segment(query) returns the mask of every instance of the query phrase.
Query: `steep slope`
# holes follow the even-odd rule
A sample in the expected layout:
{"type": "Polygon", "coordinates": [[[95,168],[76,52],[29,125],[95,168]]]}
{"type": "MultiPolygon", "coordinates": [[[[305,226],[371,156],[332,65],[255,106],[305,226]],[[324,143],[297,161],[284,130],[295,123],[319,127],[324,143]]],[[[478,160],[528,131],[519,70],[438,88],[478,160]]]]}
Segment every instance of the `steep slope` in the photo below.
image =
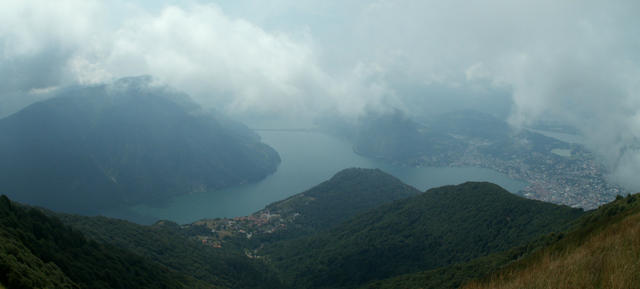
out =
{"type": "Polygon", "coordinates": [[[102,245],[85,238],[83,234],[64,225],[58,219],[47,216],[37,209],[27,208],[12,202],[4,195],[0,197],[0,282],[10,288],[213,288],[215,287],[182,274],[177,273],[151,261],[118,248],[102,245]]]}
{"type": "Polygon", "coordinates": [[[260,260],[248,258],[240,248],[229,246],[222,248],[214,248],[203,243],[197,237],[189,235],[187,230],[172,222],[162,221],[150,226],[140,225],[125,221],[101,217],[87,217],[74,215],[58,214],[63,222],[82,232],[94,240],[136,253],[176,271],[196,278],[207,283],[224,288],[286,288],[277,278],[276,274],[260,260]]]}
{"type": "Polygon", "coordinates": [[[447,186],[430,190],[423,194],[377,207],[355,217],[327,232],[299,239],[277,243],[266,247],[263,252],[282,273],[283,278],[298,288],[355,287],[373,280],[430,269],[468,260],[524,244],[542,234],[566,228],[568,223],[582,214],[582,210],[525,199],[511,194],[495,184],[470,182],[456,186],[447,186]]]}
{"type": "Polygon", "coordinates": [[[638,261],[640,256],[640,198],[637,194],[618,199],[610,204],[605,205],[583,217],[578,226],[563,238],[547,246],[543,249],[535,252],[502,270],[480,281],[473,282],[464,287],[469,289],[482,288],[640,288],[640,265],[638,261]]]}
{"type": "Polygon", "coordinates": [[[376,207],[384,203],[420,194],[419,190],[403,183],[398,179],[378,169],[351,168],[343,170],[335,174],[331,179],[316,186],[304,192],[278,202],[268,205],[265,209],[273,212],[277,212],[282,216],[287,217],[297,213],[299,216],[295,218],[295,228],[301,229],[324,230],[340,223],[360,212],[376,207]]]}
{"type": "Polygon", "coordinates": [[[0,191],[22,202],[70,212],[93,213],[98,209],[165,199],[170,196],[198,191],[210,190],[259,180],[275,170],[280,160],[278,155],[273,149],[259,141],[259,136],[244,126],[212,113],[204,113],[185,95],[165,87],[154,86],[148,77],[121,79],[112,84],[87,87],[74,87],[61,90],[58,96],[32,105],[0,121],[0,191]]]}
{"type": "Polygon", "coordinates": [[[564,237],[564,233],[552,233],[543,236],[525,245],[515,247],[508,250],[480,257],[467,262],[458,263],[429,270],[414,273],[410,273],[392,277],[387,279],[373,281],[361,287],[363,289],[385,289],[402,288],[409,289],[413,288],[420,289],[433,289],[458,288],[471,280],[477,279],[492,273],[515,261],[516,261],[529,254],[556,242],[564,237]]]}

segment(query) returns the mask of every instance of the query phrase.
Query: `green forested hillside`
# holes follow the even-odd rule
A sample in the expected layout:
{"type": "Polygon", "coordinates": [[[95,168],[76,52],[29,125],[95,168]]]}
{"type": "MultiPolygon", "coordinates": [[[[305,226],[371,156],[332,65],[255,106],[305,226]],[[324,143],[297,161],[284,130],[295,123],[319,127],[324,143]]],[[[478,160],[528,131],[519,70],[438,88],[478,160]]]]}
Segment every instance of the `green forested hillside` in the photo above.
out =
{"type": "Polygon", "coordinates": [[[515,247],[508,250],[480,257],[467,262],[458,263],[429,270],[395,276],[387,279],[371,281],[367,284],[360,287],[362,289],[387,289],[400,288],[433,289],[458,288],[462,285],[471,280],[485,276],[498,270],[506,265],[519,259],[564,237],[564,232],[547,234],[525,245],[515,247]]]}
{"type": "Polygon", "coordinates": [[[121,79],[112,84],[61,89],[57,96],[31,105],[12,115],[0,120],[0,191],[21,202],[69,212],[93,213],[97,210],[125,204],[147,203],[180,194],[209,190],[256,181],[275,171],[280,160],[276,151],[259,141],[259,136],[243,125],[229,120],[220,115],[203,111],[185,95],[165,87],[154,86],[148,77],[121,79]]]}
{"type": "Polygon", "coordinates": [[[246,256],[241,248],[229,244],[222,248],[214,248],[202,243],[197,237],[188,235],[188,230],[184,230],[177,224],[163,220],[151,226],[138,225],[130,222],[102,217],[88,217],[64,214],[59,216],[63,222],[82,232],[91,238],[103,243],[127,250],[148,258],[178,272],[191,276],[208,283],[225,288],[285,288],[274,272],[261,260],[251,259],[246,256]]]}
{"type": "Polygon", "coordinates": [[[327,232],[300,239],[278,243],[264,248],[264,253],[281,272],[284,279],[299,288],[354,287],[373,280],[450,265],[524,244],[542,234],[566,228],[570,221],[582,215],[582,210],[525,199],[511,194],[495,184],[471,182],[456,186],[447,186],[430,190],[423,194],[378,207],[355,217],[327,232]]]}
{"type": "Polygon", "coordinates": [[[640,197],[633,195],[625,198],[619,197],[616,201],[602,206],[596,210],[586,212],[568,231],[544,236],[528,244],[502,252],[475,259],[469,262],[417,273],[403,275],[385,280],[373,282],[362,287],[370,289],[401,288],[458,288],[471,280],[477,279],[464,286],[465,289],[488,288],[640,288],[640,265],[637,258],[640,254],[640,212],[640,197]]]}
{"type": "Polygon", "coordinates": [[[578,223],[575,228],[559,239],[500,270],[464,286],[465,289],[493,288],[503,289],[514,288],[522,289],[531,288],[640,288],[640,213],[640,197],[636,194],[624,198],[618,197],[616,201],[602,206],[596,210],[587,213],[578,223]]]}
{"type": "Polygon", "coordinates": [[[56,218],[47,216],[37,209],[27,208],[12,202],[4,195],[0,197],[0,282],[10,288],[132,288],[214,288],[213,286],[176,272],[142,257],[116,247],[100,244],[84,237],[82,233],[63,224],[56,218]]]}
{"type": "Polygon", "coordinates": [[[330,179],[304,192],[275,203],[269,205],[264,209],[270,212],[279,214],[284,219],[290,218],[293,220],[287,224],[287,230],[293,237],[325,230],[341,223],[359,213],[385,203],[419,194],[419,190],[403,183],[396,178],[378,169],[351,168],[340,171],[330,179]]]}
{"type": "Polygon", "coordinates": [[[11,202],[5,197],[0,198],[0,282],[8,288],[364,288],[456,288],[467,283],[468,288],[574,288],[573,283],[582,288],[632,288],[639,283],[637,257],[640,252],[640,197],[628,196],[590,212],[522,198],[489,183],[475,182],[437,188],[421,193],[379,170],[346,169],[325,182],[305,192],[267,207],[269,217],[265,220],[245,217],[225,220],[224,224],[235,224],[215,233],[201,224],[179,225],[165,220],[148,227],[114,219],[61,214],[30,208],[11,202]],[[224,242],[212,241],[208,234],[222,234],[224,242]],[[281,234],[260,226],[285,228],[281,234]],[[241,227],[239,220],[257,224],[253,227],[241,227]]]}

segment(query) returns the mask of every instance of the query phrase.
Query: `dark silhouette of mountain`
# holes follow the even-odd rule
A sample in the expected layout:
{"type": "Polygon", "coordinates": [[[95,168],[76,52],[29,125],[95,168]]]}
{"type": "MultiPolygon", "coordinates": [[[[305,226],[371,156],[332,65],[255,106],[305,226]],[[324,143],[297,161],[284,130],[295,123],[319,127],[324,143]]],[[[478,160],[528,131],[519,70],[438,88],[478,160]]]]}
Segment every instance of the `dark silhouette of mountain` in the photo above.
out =
{"type": "Polygon", "coordinates": [[[158,201],[180,194],[217,189],[259,180],[276,170],[280,160],[276,151],[259,141],[259,137],[245,126],[227,119],[218,114],[203,111],[184,94],[165,87],[154,86],[148,77],[118,79],[114,84],[83,87],[73,87],[62,90],[57,97],[33,104],[0,121],[0,190],[19,201],[64,211],[90,213],[98,209],[127,204],[158,201]]]}

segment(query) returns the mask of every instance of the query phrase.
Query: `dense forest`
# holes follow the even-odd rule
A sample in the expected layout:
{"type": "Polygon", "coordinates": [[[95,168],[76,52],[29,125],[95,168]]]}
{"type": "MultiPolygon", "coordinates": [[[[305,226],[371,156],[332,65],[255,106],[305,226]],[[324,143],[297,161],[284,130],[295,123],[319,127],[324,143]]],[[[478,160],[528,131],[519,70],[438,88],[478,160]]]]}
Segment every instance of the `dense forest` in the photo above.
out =
{"type": "Polygon", "coordinates": [[[162,221],[150,226],[140,225],[125,221],[101,217],[87,217],[75,215],[60,214],[58,215],[63,222],[81,231],[94,240],[128,250],[145,257],[175,271],[192,276],[197,279],[224,288],[284,288],[274,272],[263,261],[248,258],[240,247],[230,244],[223,249],[214,248],[204,245],[180,225],[167,221],[162,221]]]}
{"type": "Polygon", "coordinates": [[[279,241],[286,239],[319,232],[333,227],[362,212],[392,201],[406,198],[421,193],[416,189],[403,183],[396,178],[378,169],[370,169],[353,168],[340,171],[330,179],[306,191],[269,205],[263,210],[259,212],[267,211],[273,214],[279,214],[283,219],[292,218],[285,229],[274,236],[262,236],[268,239],[279,241]]]}
{"type": "Polygon", "coordinates": [[[363,169],[347,169],[309,190],[266,207],[274,217],[261,225],[268,226],[270,221],[284,224],[282,232],[260,231],[260,227],[249,227],[254,233],[237,226],[238,233],[221,236],[222,247],[205,242],[212,232],[198,223],[181,225],[164,220],[148,226],[108,218],[61,214],[12,202],[3,195],[0,201],[0,283],[8,288],[374,288],[534,288],[560,287],[568,282],[587,288],[612,287],[625,288],[638,283],[635,257],[640,251],[637,240],[640,199],[636,196],[620,197],[614,202],[589,212],[528,199],[514,195],[491,183],[473,182],[431,189],[422,193],[379,170],[363,169]],[[573,271],[555,275],[550,268],[573,271]]]}
{"type": "Polygon", "coordinates": [[[0,199],[0,282],[9,288],[161,288],[213,288],[215,287],[180,273],[126,250],[112,246],[101,244],[85,237],[83,233],[66,225],[56,218],[48,216],[38,209],[30,208],[11,202],[4,194],[0,199]]]}
{"type": "Polygon", "coordinates": [[[447,186],[430,190],[420,195],[389,203],[357,215],[329,231],[306,237],[265,246],[264,253],[281,272],[284,280],[299,288],[355,287],[377,279],[382,279],[401,274],[436,268],[465,261],[525,244],[543,234],[566,229],[570,222],[583,214],[582,210],[535,201],[516,196],[493,184],[472,182],[454,186],[447,186]]]}

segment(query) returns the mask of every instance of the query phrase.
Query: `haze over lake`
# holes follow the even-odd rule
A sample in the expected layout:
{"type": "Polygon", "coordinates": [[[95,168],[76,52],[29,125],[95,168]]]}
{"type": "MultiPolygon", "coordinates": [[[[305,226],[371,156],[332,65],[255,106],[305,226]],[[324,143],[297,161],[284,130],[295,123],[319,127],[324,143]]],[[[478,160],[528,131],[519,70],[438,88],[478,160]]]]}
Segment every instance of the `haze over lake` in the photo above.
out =
{"type": "Polygon", "coordinates": [[[423,191],[430,188],[451,184],[457,184],[468,181],[488,181],[498,184],[511,192],[516,193],[526,185],[524,182],[512,179],[505,175],[489,169],[470,167],[423,167],[419,168],[394,165],[380,161],[366,158],[354,153],[348,141],[324,133],[308,131],[269,131],[259,131],[263,141],[278,151],[282,161],[276,172],[258,183],[242,185],[217,191],[191,194],[173,198],[161,204],[145,204],[103,212],[105,216],[122,218],[141,223],[151,223],[163,219],[174,221],[183,224],[206,218],[245,216],[263,208],[270,203],[283,199],[306,190],[328,179],[340,170],[351,167],[378,168],[423,191]]]}

